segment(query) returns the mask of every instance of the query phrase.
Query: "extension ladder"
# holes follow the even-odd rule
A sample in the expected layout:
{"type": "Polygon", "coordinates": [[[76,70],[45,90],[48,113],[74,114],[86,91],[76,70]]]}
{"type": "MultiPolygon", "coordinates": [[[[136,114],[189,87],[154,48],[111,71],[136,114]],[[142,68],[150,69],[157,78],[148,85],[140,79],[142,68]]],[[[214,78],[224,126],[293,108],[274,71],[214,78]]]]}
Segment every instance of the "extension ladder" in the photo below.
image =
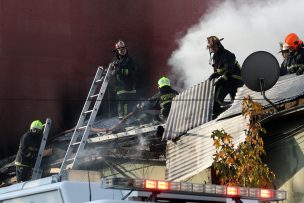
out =
{"type": "Polygon", "coordinates": [[[86,143],[92,126],[96,117],[99,107],[101,103],[107,87],[111,76],[112,76],[113,63],[111,63],[106,70],[102,67],[98,67],[96,74],[87,97],[81,113],[78,121],[72,136],[71,140],[64,158],[60,168],[59,174],[62,174],[63,171],[67,169],[74,169],[77,163],[77,158],[81,153],[84,148],[86,143]],[[90,117],[86,123],[85,121],[86,117],[90,117]],[[89,108],[92,107],[94,108],[89,108]]]}
{"type": "Polygon", "coordinates": [[[42,138],[40,146],[37,157],[34,168],[33,167],[32,180],[35,180],[41,178],[42,172],[42,170],[40,168],[41,162],[43,157],[44,151],[46,144],[49,132],[51,127],[52,121],[49,117],[48,119],[47,117],[46,122],[44,125],[44,129],[42,138]]]}

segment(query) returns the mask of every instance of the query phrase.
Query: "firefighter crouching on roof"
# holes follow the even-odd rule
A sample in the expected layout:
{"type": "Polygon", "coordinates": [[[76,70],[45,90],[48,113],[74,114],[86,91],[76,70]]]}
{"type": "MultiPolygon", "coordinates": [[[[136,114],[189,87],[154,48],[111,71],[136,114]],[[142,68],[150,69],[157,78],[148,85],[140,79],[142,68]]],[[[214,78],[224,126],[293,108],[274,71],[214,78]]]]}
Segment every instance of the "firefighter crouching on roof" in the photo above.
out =
{"type": "Polygon", "coordinates": [[[209,78],[209,80],[217,79],[214,84],[215,88],[215,93],[213,113],[213,118],[216,118],[221,112],[221,105],[223,105],[224,99],[229,93],[232,100],[234,100],[237,90],[237,88],[243,86],[243,82],[241,78],[241,70],[239,65],[234,54],[229,51],[225,49],[221,43],[221,39],[215,36],[211,36],[207,38],[207,44],[208,42],[207,48],[209,49],[210,57],[210,63],[213,67],[214,71],[209,78]]]}
{"type": "Polygon", "coordinates": [[[17,153],[15,162],[17,182],[23,182],[29,180],[31,176],[32,170],[35,164],[42,137],[43,128],[43,124],[38,120],[36,120],[31,123],[30,127],[30,131],[29,131],[23,135],[20,141],[19,148],[17,153]]]}
{"type": "Polygon", "coordinates": [[[159,113],[154,120],[154,121],[158,122],[165,123],[168,117],[171,108],[171,104],[173,99],[177,94],[178,96],[178,92],[171,88],[170,81],[167,77],[161,77],[158,82],[158,86],[159,92],[155,95],[152,97],[148,99],[148,101],[137,105],[138,110],[139,109],[144,109],[142,110],[148,109],[159,110],[159,113]]]}
{"type": "Polygon", "coordinates": [[[115,44],[115,49],[112,51],[116,54],[113,59],[114,73],[114,77],[116,78],[116,82],[115,87],[118,100],[118,115],[119,119],[123,119],[128,113],[132,112],[135,98],[136,94],[135,83],[135,66],[132,58],[128,55],[128,51],[126,43],[120,40],[115,44]]]}
{"type": "Polygon", "coordinates": [[[304,50],[303,43],[295,33],[291,33],[285,37],[285,41],[283,46],[285,46],[288,48],[289,52],[289,54],[286,60],[288,60],[286,62],[288,73],[293,74],[291,73],[296,73],[296,75],[302,75],[304,71],[304,50]]]}

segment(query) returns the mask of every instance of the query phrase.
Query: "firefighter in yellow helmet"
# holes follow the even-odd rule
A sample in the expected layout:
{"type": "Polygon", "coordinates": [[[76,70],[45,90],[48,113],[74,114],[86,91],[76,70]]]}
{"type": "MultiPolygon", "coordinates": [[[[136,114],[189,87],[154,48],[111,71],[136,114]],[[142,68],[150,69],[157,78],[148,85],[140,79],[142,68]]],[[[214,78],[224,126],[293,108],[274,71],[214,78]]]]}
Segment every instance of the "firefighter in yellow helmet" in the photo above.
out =
{"type": "Polygon", "coordinates": [[[32,168],[34,167],[37,156],[41,141],[42,137],[43,127],[44,125],[38,120],[36,120],[32,122],[30,126],[30,130],[24,134],[20,140],[19,148],[17,153],[15,162],[17,182],[23,182],[29,180],[31,176],[32,172],[32,168]]]}
{"type": "Polygon", "coordinates": [[[159,92],[152,97],[148,99],[148,101],[138,105],[138,108],[144,109],[148,109],[159,110],[159,114],[156,118],[157,121],[161,122],[165,122],[167,119],[171,108],[171,104],[173,99],[177,94],[178,96],[178,92],[174,90],[171,86],[170,81],[167,77],[161,77],[158,81],[158,86],[159,92]]]}

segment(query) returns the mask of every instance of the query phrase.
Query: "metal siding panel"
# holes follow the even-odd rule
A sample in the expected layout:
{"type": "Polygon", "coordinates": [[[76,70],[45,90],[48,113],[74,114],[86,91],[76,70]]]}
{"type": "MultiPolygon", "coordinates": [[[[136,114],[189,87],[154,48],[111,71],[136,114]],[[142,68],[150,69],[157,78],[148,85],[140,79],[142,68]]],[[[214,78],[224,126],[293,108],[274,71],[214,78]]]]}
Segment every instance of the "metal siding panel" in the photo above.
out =
{"type": "Polygon", "coordinates": [[[187,132],[188,130],[198,126],[210,120],[211,118],[211,112],[213,103],[214,89],[211,82],[207,81],[203,82],[188,89],[180,94],[181,95],[176,96],[172,103],[170,114],[169,114],[163,139],[173,139],[187,132]]]}
{"type": "Polygon", "coordinates": [[[172,181],[181,181],[194,175],[211,166],[213,159],[213,154],[215,153],[215,149],[213,145],[213,141],[210,136],[213,131],[223,129],[228,133],[234,138],[233,143],[236,145],[244,141],[245,137],[245,132],[247,121],[243,116],[237,116],[228,120],[218,121],[212,121],[204,124],[196,128],[189,131],[176,142],[168,141],[167,144],[167,156],[166,154],[167,162],[167,168],[166,179],[172,181]]]}

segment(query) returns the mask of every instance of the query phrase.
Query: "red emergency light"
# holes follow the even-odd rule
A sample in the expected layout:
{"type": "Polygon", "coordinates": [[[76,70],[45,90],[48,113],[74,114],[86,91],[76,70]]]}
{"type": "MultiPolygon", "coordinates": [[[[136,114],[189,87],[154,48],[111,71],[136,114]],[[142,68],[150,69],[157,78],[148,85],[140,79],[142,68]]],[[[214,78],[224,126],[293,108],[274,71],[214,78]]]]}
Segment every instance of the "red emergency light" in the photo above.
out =
{"type": "Polygon", "coordinates": [[[159,190],[168,190],[169,188],[169,182],[164,181],[150,180],[145,180],[144,182],[144,186],[146,189],[159,190]]]}
{"type": "Polygon", "coordinates": [[[260,197],[263,198],[273,198],[273,191],[268,189],[261,189],[260,192],[260,197]]]}
{"type": "Polygon", "coordinates": [[[239,196],[240,194],[239,195],[239,191],[238,187],[234,186],[227,186],[227,195],[232,196],[239,196]]]}

